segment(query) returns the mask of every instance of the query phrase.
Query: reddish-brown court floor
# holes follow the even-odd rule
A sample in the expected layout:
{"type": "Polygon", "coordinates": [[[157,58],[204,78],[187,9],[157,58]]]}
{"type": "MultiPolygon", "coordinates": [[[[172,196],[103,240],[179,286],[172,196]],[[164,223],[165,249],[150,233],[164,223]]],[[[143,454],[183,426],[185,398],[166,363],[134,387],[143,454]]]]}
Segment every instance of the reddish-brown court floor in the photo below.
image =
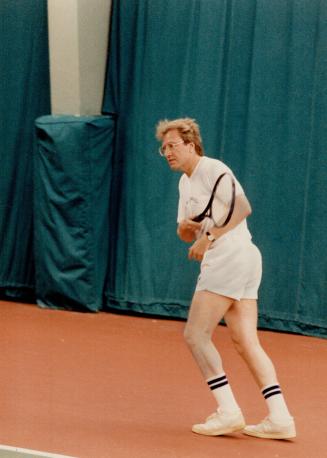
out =
{"type": "MultiPolygon", "coordinates": [[[[0,302],[1,329],[0,338],[1,351],[0,404],[0,444],[69,455],[81,458],[233,458],[239,457],[298,458],[327,458],[327,340],[265,331],[260,331],[261,341],[275,363],[283,390],[297,424],[298,436],[295,441],[275,441],[250,438],[239,433],[223,437],[204,437],[193,434],[190,430],[192,423],[201,421],[215,409],[215,404],[182,338],[184,322],[105,313],[85,314],[40,309],[35,305],[0,302]]],[[[218,326],[215,339],[225,362],[224,367],[248,423],[261,420],[266,414],[265,404],[246,366],[233,349],[226,327],[218,326]]]]}

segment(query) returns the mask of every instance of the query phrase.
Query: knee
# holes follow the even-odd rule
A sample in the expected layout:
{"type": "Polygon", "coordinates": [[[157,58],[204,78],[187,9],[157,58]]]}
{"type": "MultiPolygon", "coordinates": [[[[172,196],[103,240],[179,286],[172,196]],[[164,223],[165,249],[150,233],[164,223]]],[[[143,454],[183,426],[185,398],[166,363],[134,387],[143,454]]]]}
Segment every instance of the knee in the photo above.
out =
{"type": "Polygon", "coordinates": [[[187,324],[186,325],[184,329],[184,339],[186,343],[189,347],[191,347],[195,346],[198,340],[197,334],[198,334],[195,329],[187,324]]]}
{"type": "Polygon", "coordinates": [[[184,339],[189,347],[192,348],[199,347],[206,343],[206,342],[210,341],[211,337],[209,333],[203,330],[193,326],[186,324],[184,331],[184,339]]]}

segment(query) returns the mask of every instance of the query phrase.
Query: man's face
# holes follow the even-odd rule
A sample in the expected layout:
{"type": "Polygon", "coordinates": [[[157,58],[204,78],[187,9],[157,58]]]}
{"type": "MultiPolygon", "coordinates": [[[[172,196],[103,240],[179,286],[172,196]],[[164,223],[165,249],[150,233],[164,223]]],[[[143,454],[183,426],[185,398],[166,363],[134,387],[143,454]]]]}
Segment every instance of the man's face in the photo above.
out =
{"type": "Polygon", "coordinates": [[[164,155],[167,160],[169,165],[172,170],[177,171],[184,171],[184,166],[187,164],[191,157],[190,152],[192,145],[191,143],[185,143],[181,137],[177,129],[172,129],[167,132],[164,136],[162,144],[162,150],[164,150],[164,155]]]}

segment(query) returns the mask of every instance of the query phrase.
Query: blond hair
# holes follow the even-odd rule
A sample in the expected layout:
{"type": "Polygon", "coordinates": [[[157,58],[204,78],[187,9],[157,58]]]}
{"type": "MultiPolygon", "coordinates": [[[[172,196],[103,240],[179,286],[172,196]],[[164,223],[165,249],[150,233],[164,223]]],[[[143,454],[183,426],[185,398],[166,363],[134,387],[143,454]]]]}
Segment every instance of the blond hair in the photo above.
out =
{"type": "Polygon", "coordinates": [[[164,136],[167,132],[171,130],[176,129],[185,143],[194,143],[196,153],[200,156],[204,156],[204,151],[199,126],[194,119],[188,118],[181,118],[173,120],[162,120],[157,124],[156,129],[156,138],[160,141],[162,141],[164,136]]]}

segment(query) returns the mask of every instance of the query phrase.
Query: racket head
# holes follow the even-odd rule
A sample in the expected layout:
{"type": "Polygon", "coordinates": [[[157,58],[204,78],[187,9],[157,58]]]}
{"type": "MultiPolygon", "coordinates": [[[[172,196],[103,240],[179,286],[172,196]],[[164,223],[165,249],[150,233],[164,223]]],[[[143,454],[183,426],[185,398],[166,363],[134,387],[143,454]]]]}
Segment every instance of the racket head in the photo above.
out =
{"type": "Polygon", "coordinates": [[[228,173],[221,174],[221,176],[217,186],[214,193],[212,202],[211,207],[210,216],[213,222],[216,227],[223,227],[227,225],[231,218],[234,210],[235,202],[235,181],[232,175],[228,173]]]}

